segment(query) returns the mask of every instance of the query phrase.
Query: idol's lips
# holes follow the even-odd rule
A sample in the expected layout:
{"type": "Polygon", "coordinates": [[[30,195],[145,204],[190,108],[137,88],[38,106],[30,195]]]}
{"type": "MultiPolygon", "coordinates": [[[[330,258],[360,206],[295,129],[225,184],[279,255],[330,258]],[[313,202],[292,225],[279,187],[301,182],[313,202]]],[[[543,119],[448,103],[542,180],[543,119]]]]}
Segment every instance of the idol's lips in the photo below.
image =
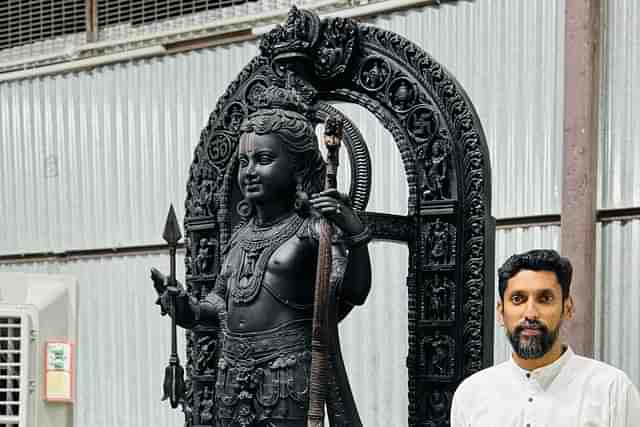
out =
{"type": "Polygon", "coordinates": [[[250,191],[254,191],[258,189],[260,185],[260,182],[254,181],[250,182],[245,182],[244,187],[245,185],[245,189],[250,191]]]}

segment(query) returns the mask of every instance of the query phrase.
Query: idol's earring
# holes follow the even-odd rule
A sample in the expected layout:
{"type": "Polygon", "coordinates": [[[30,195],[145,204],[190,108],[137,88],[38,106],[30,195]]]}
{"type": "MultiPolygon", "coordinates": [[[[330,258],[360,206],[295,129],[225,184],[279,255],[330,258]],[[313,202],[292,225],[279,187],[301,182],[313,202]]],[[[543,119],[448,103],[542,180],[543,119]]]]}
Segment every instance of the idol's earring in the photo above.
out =
{"type": "Polygon", "coordinates": [[[252,216],[253,212],[253,205],[250,201],[245,198],[238,202],[236,206],[236,211],[239,216],[244,220],[247,220],[252,216]]]}
{"type": "Polygon", "coordinates": [[[302,214],[308,212],[309,206],[309,198],[307,193],[303,191],[303,188],[301,180],[302,179],[296,178],[297,183],[296,186],[295,200],[294,204],[294,208],[297,212],[302,214]]]}

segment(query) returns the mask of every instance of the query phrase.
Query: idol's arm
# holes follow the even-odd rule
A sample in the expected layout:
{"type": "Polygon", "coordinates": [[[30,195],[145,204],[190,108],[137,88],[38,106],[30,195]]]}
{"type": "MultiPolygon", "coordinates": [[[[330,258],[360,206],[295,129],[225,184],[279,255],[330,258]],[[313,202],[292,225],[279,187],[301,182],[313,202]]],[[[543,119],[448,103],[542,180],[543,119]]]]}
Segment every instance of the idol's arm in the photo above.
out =
{"type": "Polygon", "coordinates": [[[347,302],[354,305],[362,305],[365,301],[370,291],[371,285],[371,266],[369,253],[366,242],[364,244],[353,246],[349,249],[348,262],[341,288],[341,298],[347,302]]]}
{"type": "Polygon", "coordinates": [[[216,325],[219,323],[221,316],[226,315],[226,279],[220,274],[217,279],[213,289],[212,290],[199,305],[198,319],[198,323],[206,325],[216,325]]]}
{"type": "Polygon", "coordinates": [[[348,262],[341,288],[341,300],[356,306],[363,304],[370,290],[371,284],[371,269],[369,253],[367,247],[370,240],[370,232],[362,223],[351,207],[346,202],[347,198],[334,190],[328,190],[312,196],[310,200],[311,207],[328,219],[341,229],[348,252],[348,262]]]}
{"type": "Polygon", "coordinates": [[[217,282],[211,293],[201,302],[186,293],[181,285],[178,282],[178,287],[171,286],[167,286],[167,277],[155,269],[152,269],[152,278],[156,291],[160,294],[156,303],[161,306],[162,314],[168,314],[173,315],[172,308],[173,302],[175,301],[174,307],[176,323],[180,326],[186,329],[191,329],[199,324],[206,325],[213,325],[218,323],[219,315],[224,308],[224,301],[219,295],[220,289],[217,282]]]}

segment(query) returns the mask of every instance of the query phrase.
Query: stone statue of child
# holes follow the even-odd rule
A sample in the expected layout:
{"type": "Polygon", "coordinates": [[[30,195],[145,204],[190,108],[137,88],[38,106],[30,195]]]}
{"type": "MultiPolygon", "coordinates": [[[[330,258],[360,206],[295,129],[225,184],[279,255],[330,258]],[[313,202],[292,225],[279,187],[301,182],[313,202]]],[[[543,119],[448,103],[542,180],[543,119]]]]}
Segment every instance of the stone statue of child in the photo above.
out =
{"type": "Polygon", "coordinates": [[[198,324],[223,326],[223,340],[215,394],[215,426],[252,426],[303,427],[308,404],[313,299],[317,260],[319,220],[324,217],[334,225],[338,238],[333,252],[343,257],[345,268],[331,274],[341,275],[340,296],[340,311],[345,314],[351,306],[364,303],[370,288],[371,273],[368,249],[369,233],[344,198],[335,191],[322,191],[325,170],[313,124],[300,111],[305,111],[296,92],[272,87],[262,97],[267,100],[265,107],[250,115],[242,124],[238,153],[238,183],[244,197],[239,210],[248,221],[234,233],[222,254],[223,258],[214,289],[203,301],[198,301],[175,289],[169,289],[161,298],[162,305],[169,311],[170,295],[177,295],[176,322],[188,329],[198,324]]]}

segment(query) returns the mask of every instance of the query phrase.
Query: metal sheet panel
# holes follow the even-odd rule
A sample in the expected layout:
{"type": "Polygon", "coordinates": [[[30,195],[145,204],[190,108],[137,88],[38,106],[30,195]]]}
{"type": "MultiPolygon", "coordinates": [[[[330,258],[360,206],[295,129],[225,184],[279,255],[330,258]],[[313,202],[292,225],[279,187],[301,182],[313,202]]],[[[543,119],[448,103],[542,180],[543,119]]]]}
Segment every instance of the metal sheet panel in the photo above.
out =
{"type": "Polygon", "coordinates": [[[364,306],[356,308],[340,326],[341,340],[345,363],[358,408],[365,426],[382,427],[406,425],[408,414],[408,376],[406,366],[406,359],[408,352],[408,293],[406,285],[406,276],[408,261],[408,250],[406,245],[388,242],[374,242],[370,247],[373,270],[372,291],[364,306]]]}
{"type": "Polygon", "coordinates": [[[596,339],[598,358],[623,370],[636,385],[640,384],[640,338],[637,328],[640,322],[640,265],[637,259],[640,252],[640,220],[620,221],[603,224],[601,230],[601,265],[596,296],[598,301],[596,323],[597,334],[596,339]]]}
{"type": "MultiPolygon", "coordinates": [[[[372,290],[364,306],[356,308],[340,326],[341,337],[345,363],[364,426],[383,427],[394,425],[405,425],[408,417],[408,377],[406,367],[406,359],[408,352],[408,294],[406,283],[408,260],[408,248],[404,244],[380,241],[372,243],[369,247],[372,265],[372,290]]],[[[392,135],[374,119],[372,114],[363,108],[351,105],[340,104],[336,106],[352,119],[370,145],[372,164],[372,179],[373,185],[368,209],[375,212],[383,212],[407,215],[407,191],[406,178],[399,151],[394,145],[392,135]]],[[[348,168],[344,168],[341,183],[347,182],[348,168]]]]}
{"type": "Polygon", "coordinates": [[[640,82],[637,77],[640,70],[640,36],[637,29],[640,25],[640,4],[634,0],[618,0],[605,2],[605,29],[603,50],[600,116],[601,143],[600,148],[600,207],[605,208],[640,206],[640,172],[637,166],[640,162],[640,147],[638,140],[640,133],[640,82]]]}
{"type": "MultiPolygon", "coordinates": [[[[202,126],[227,84],[257,51],[255,43],[243,43],[171,56],[102,67],[92,71],[0,84],[0,171],[1,187],[0,213],[6,219],[0,253],[49,251],[157,243],[167,205],[172,201],[181,217],[187,171],[202,126]]],[[[454,73],[469,93],[485,126],[494,168],[494,202],[494,214],[499,217],[559,211],[561,116],[562,2],[503,1],[447,4],[374,19],[371,23],[398,32],[422,46],[454,73]]]]}
{"type": "MultiPolygon", "coordinates": [[[[54,262],[6,265],[0,265],[0,271],[12,271],[71,274],[78,278],[78,301],[77,384],[76,401],[74,405],[75,427],[147,426],[172,427],[183,425],[183,418],[179,411],[171,411],[168,402],[161,402],[164,369],[168,362],[170,350],[170,318],[159,316],[159,306],[154,305],[156,296],[149,278],[149,267],[155,266],[167,272],[168,257],[159,255],[112,257],[79,260],[63,263],[54,262]]],[[[180,358],[184,364],[184,334],[178,333],[180,358]]],[[[183,255],[178,260],[178,277],[184,276],[183,255]]]]}
{"type": "Polygon", "coordinates": [[[446,3],[436,8],[426,8],[377,18],[369,23],[398,33],[421,46],[452,73],[464,88],[475,106],[485,131],[491,157],[493,172],[493,213],[498,218],[524,215],[556,213],[560,212],[562,123],[563,117],[564,1],[493,0],[489,1],[446,3]]]}
{"type": "Polygon", "coordinates": [[[173,203],[180,219],[183,215],[186,181],[193,150],[210,112],[230,81],[257,51],[253,42],[160,58],[112,65],[85,72],[0,84],[0,206],[0,215],[8,220],[1,223],[0,253],[56,251],[159,243],[168,204],[173,203]]]}
{"type": "MultiPolygon", "coordinates": [[[[499,295],[497,287],[497,270],[508,257],[516,253],[520,253],[533,249],[545,248],[559,250],[560,244],[560,226],[538,226],[534,227],[504,229],[496,231],[495,270],[495,285],[496,291],[495,302],[499,301],[499,295]]],[[[497,364],[509,359],[511,352],[511,346],[505,335],[504,329],[496,322],[495,327],[494,350],[494,363],[497,364]]]]}

